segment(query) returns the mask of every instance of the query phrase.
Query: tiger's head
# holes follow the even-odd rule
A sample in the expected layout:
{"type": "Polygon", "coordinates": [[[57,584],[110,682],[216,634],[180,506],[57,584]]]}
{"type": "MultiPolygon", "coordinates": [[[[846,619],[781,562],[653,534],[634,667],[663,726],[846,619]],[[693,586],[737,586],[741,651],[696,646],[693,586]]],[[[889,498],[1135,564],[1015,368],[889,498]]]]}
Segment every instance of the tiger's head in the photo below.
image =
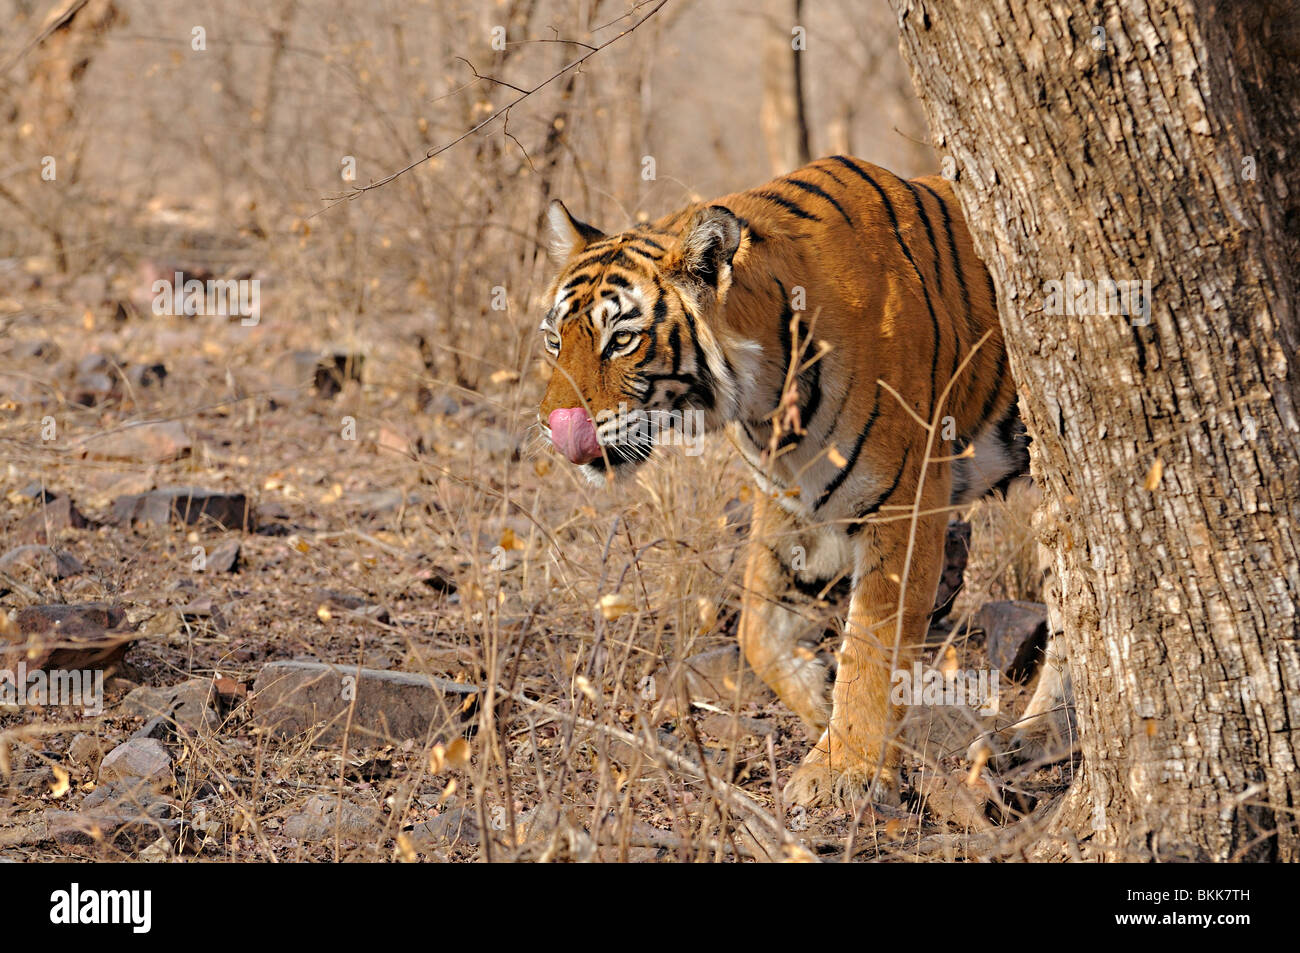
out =
{"type": "Polygon", "coordinates": [[[553,372],[539,411],[540,424],[556,449],[596,483],[633,469],[648,458],[657,444],[688,440],[737,416],[747,343],[731,340],[719,320],[732,280],[732,263],[744,239],[741,220],[722,206],[693,207],[660,222],[610,236],[575,218],[558,199],[548,207],[552,256],[562,267],[547,292],[548,310],[540,327],[553,372]]]}

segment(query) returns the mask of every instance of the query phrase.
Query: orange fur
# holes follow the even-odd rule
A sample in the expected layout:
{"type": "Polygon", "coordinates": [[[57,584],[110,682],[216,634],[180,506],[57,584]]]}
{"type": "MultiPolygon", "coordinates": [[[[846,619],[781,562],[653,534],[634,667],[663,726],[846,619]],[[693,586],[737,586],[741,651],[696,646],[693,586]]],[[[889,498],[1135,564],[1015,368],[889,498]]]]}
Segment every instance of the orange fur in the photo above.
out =
{"type": "MultiPolygon", "coordinates": [[[[563,267],[547,293],[551,309],[543,326],[557,366],[539,411],[544,424],[557,409],[584,407],[595,419],[620,409],[701,412],[710,427],[732,426],[759,485],[739,637],[750,664],[797,713],[824,733],[787,790],[797,803],[848,802],[861,795],[888,796],[896,786],[898,711],[888,702],[891,671],[908,668],[926,630],[941,567],[948,504],[998,484],[1024,468],[1024,451],[988,272],[978,260],[949,183],[937,176],[907,181],[860,160],[832,156],[759,188],[729,195],[609,237],[577,221],[558,203],[550,215],[563,267]],[[810,634],[786,591],[811,592],[845,574],[854,584],[831,701],[827,706],[824,683],[830,668],[802,645],[810,634]]],[[[605,445],[603,458],[583,466],[594,480],[638,463],[649,449],[605,445]]]]}

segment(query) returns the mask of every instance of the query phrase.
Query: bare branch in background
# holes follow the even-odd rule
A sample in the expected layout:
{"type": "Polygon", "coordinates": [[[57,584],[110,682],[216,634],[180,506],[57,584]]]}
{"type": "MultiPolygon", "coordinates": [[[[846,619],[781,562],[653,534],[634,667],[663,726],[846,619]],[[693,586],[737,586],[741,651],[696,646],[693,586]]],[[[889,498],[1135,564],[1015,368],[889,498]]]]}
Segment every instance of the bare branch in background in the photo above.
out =
{"type": "MultiPolygon", "coordinates": [[[[453,140],[426,152],[423,156],[404,167],[376,181],[363,186],[357,186],[339,196],[331,197],[330,204],[308,217],[314,217],[343,202],[353,200],[365,193],[382,187],[469,138],[496,120],[505,116],[516,106],[562,77],[581,66],[588,59],[632,33],[654,16],[667,4],[668,0],[658,0],[650,11],[626,29],[580,56],[538,84],[526,90],[509,103],[498,109],[453,140]]],[[[511,85],[488,77],[479,77],[506,86],[511,85]]],[[[637,4],[636,9],[646,4],[637,4]]],[[[465,60],[472,70],[475,68],[465,60]]]]}

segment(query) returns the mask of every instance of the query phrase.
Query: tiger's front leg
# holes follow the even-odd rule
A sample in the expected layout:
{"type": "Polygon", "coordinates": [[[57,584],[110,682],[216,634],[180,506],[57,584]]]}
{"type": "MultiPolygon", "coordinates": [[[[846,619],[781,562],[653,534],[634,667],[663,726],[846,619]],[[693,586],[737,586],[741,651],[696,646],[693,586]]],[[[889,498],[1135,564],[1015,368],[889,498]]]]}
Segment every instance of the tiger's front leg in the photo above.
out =
{"type": "Polygon", "coordinates": [[[804,590],[815,590],[846,570],[842,549],[831,542],[818,546],[787,512],[761,492],[756,492],[745,577],[738,639],[748,664],[779,698],[816,732],[824,731],[830,719],[830,666],[811,649],[826,629],[826,620],[809,597],[799,598],[798,582],[802,580],[804,590]]]}
{"type": "MultiPolygon", "coordinates": [[[[905,512],[888,521],[865,524],[857,535],[855,583],[834,688],[830,725],[784,789],[787,803],[817,806],[831,803],[848,807],[864,798],[893,805],[899,802],[900,728],[904,707],[891,701],[894,671],[910,672],[914,657],[924,640],[942,568],[949,482],[944,473],[938,480],[932,469],[920,509],[929,514],[917,519],[909,569],[907,564],[913,522],[905,512]],[[906,579],[901,629],[898,623],[902,580],[906,579]]],[[[900,491],[896,500],[915,499],[915,492],[900,491]]]]}

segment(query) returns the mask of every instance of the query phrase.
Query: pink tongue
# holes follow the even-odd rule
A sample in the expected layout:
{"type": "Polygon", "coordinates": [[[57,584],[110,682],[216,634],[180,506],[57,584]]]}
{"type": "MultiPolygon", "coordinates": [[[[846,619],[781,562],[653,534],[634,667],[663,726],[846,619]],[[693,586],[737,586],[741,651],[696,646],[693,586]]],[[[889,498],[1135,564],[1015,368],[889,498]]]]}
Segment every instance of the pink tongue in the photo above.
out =
{"type": "Polygon", "coordinates": [[[583,408],[555,409],[551,414],[548,421],[554,446],[573,464],[584,464],[601,457],[601,450],[594,425],[583,408]]]}

